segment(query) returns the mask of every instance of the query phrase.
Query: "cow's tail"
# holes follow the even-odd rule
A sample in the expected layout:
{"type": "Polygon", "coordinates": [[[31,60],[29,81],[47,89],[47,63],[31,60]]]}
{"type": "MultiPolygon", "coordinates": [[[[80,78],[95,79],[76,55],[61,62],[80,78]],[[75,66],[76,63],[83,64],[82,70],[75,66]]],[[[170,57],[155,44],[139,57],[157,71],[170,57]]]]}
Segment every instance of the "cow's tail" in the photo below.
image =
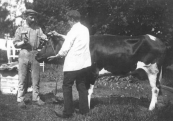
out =
{"type": "Polygon", "coordinates": [[[161,87],[162,75],[162,67],[161,65],[160,70],[157,81],[156,83],[158,84],[156,84],[159,89],[159,93],[161,96],[162,92],[161,87]]]}
{"type": "Polygon", "coordinates": [[[162,65],[160,69],[159,81],[161,84],[162,76],[162,65]]]}

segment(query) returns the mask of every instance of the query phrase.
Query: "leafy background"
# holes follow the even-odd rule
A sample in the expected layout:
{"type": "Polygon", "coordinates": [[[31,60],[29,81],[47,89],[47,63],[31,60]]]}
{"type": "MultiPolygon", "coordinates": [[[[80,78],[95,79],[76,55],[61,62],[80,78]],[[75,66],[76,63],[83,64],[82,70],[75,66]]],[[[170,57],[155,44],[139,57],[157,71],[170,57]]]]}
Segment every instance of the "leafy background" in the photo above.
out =
{"type": "MultiPolygon", "coordinates": [[[[133,36],[145,34],[151,34],[158,37],[170,46],[170,42],[172,44],[173,20],[173,0],[36,0],[31,4],[25,0],[26,8],[32,8],[40,13],[39,19],[39,23],[43,28],[45,32],[52,30],[56,30],[61,33],[65,34],[68,30],[68,26],[66,22],[66,13],[68,10],[75,9],[79,10],[82,15],[82,19],[84,24],[89,27],[91,35],[98,34],[105,34],[126,35],[133,36]]],[[[9,13],[6,7],[9,5],[5,4],[0,7],[0,33],[9,32],[11,33],[11,36],[14,36],[14,32],[16,27],[11,25],[9,21],[4,20],[9,13]]]]}
{"type": "Polygon", "coordinates": [[[89,27],[91,35],[96,34],[107,34],[137,36],[135,35],[150,34],[156,36],[163,40],[165,43],[171,42],[172,38],[173,24],[173,7],[172,9],[173,1],[171,0],[43,0],[45,1],[39,0],[35,0],[33,4],[25,7],[36,9],[40,13],[42,17],[39,23],[41,23],[42,27],[49,31],[53,28],[59,32],[66,33],[67,31],[65,19],[66,19],[66,13],[68,10],[75,9],[79,10],[82,16],[83,23],[89,27]]]}
{"type": "MultiPolygon", "coordinates": [[[[31,8],[39,12],[40,14],[38,22],[43,29],[45,33],[47,33],[52,30],[55,30],[62,34],[66,34],[69,29],[66,19],[66,12],[73,9],[79,10],[82,16],[82,23],[86,25],[89,29],[91,35],[100,34],[106,34],[123,35],[134,36],[146,34],[150,34],[155,36],[159,38],[166,44],[169,51],[168,55],[172,55],[173,37],[172,33],[173,33],[173,0],[34,0],[33,3],[30,3],[25,0],[25,4],[26,8],[31,8]]],[[[4,33],[10,33],[11,37],[13,37],[17,27],[13,25],[13,21],[6,20],[6,16],[10,13],[7,9],[8,4],[4,4],[4,5],[0,7],[0,36],[2,37],[4,33]]],[[[172,56],[167,56],[169,61],[170,59],[172,63],[172,56]]]]}

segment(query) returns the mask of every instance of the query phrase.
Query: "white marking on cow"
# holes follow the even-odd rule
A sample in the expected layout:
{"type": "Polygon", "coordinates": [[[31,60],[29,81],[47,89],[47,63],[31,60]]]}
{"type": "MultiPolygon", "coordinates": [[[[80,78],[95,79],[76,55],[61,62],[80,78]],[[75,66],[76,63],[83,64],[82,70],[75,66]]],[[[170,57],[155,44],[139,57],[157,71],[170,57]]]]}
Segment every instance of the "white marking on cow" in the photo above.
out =
{"type": "Polygon", "coordinates": [[[95,86],[90,84],[90,88],[88,90],[88,104],[90,110],[90,108],[91,96],[93,92],[94,87],[95,86]]]}
{"type": "MultiPolygon", "coordinates": [[[[90,109],[91,96],[93,92],[94,87],[95,86],[90,84],[90,88],[88,90],[88,105],[90,109]]],[[[108,71],[103,68],[100,72],[99,70],[99,77],[102,76],[107,75],[105,74],[110,74],[112,73],[108,71]]]]}
{"type": "Polygon", "coordinates": [[[150,38],[151,40],[156,41],[156,37],[155,37],[151,35],[147,34],[150,38]]]}
{"type": "Polygon", "coordinates": [[[99,75],[109,74],[112,73],[108,71],[103,68],[100,72],[99,70],[99,75]]]}
{"type": "Polygon", "coordinates": [[[158,68],[156,63],[152,64],[150,64],[146,65],[145,63],[138,61],[137,66],[136,70],[137,69],[141,68],[141,69],[145,70],[145,71],[147,74],[151,88],[152,94],[151,102],[150,103],[149,110],[153,110],[154,109],[157,102],[158,94],[159,94],[159,90],[156,85],[157,75],[159,72],[158,68]]]}

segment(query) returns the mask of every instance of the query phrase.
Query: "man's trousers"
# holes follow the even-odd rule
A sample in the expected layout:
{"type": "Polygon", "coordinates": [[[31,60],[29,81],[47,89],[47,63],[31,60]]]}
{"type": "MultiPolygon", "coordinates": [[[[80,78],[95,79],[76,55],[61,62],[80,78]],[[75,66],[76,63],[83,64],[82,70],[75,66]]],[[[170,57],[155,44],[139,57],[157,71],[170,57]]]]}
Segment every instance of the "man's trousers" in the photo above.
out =
{"type": "Polygon", "coordinates": [[[27,50],[21,50],[21,53],[20,51],[18,62],[19,60],[19,67],[18,71],[19,77],[18,89],[17,102],[21,102],[24,101],[25,94],[26,94],[29,82],[31,79],[33,91],[32,94],[32,100],[35,101],[39,100],[39,88],[40,76],[39,78],[40,70],[40,66],[38,61],[34,59],[36,58],[35,57],[37,53],[37,51],[32,51],[28,52],[27,50]]]}
{"type": "Polygon", "coordinates": [[[64,104],[64,109],[63,114],[66,115],[71,115],[74,111],[73,102],[72,91],[72,87],[74,83],[75,81],[76,83],[76,87],[78,91],[79,95],[79,110],[81,114],[85,114],[89,112],[88,101],[88,89],[87,91],[86,86],[85,84],[87,80],[86,79],[86,69],[81,69],[83,70],[72,71],[64,72],[63,88],[64,104]]]}

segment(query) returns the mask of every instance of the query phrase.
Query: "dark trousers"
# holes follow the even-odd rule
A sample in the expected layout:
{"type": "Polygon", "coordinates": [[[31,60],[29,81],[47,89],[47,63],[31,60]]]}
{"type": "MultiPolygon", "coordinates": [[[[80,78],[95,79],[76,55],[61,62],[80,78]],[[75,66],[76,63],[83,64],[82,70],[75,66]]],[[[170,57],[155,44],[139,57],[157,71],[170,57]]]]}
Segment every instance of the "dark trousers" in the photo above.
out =
{"type": "Polygon", "coordinates": [[[79,110],[81,114],[85,114],[89,112],[88,101],[88,90],[86,88],[85,82],[87,81],[86,78],[86,69],[81,69],[83,70],[74,71],[64,72],[64,76],[63,87],[62,85],[63,89],[64,103],[64,112],[63,110],[64,115],[69,115],[73,113],[74,111],[73,102],[72,91],[72,87],[75,81],[76,83],[76,87],[78,91],[79,95],[79,110]]]}

